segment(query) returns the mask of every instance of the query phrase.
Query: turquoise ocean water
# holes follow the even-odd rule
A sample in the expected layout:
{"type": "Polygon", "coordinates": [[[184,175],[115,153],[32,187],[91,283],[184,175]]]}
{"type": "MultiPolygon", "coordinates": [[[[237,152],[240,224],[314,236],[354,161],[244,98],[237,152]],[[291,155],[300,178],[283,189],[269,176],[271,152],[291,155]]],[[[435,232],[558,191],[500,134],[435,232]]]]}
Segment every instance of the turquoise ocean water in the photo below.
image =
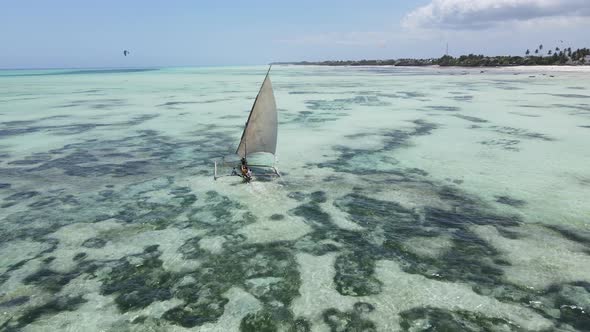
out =
{"type": "Polygon", "coordinates": [[[270,71],[280,116],[276,165],[283,175],[282,179],[241,184],[238,178],[213,179],[213,161],[235,151],[249,111],[267,68],[247,67],[86,70],[0,71],[0,331],[551,331],[589,330],[590,324],[590,82],[588,72],[531,70],[364,67],[347,68],[276,66],[270,71]]]}

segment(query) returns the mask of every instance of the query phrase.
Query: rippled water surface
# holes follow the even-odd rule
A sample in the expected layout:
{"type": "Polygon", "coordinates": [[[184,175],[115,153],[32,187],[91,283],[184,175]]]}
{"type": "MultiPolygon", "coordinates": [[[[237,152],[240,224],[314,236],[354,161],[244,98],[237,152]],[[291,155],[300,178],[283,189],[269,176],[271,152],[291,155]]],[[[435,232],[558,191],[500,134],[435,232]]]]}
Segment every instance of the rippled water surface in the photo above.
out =
{"type": "Polygon", "coordinates": [[[213,181],[213,160],[234,152],[266,67],[123,70],[0,71],[0,331],[574,331],[590,330],[590,85],[587,73],[495,70],[293,67],[277,66],[270,72],[280,113],[277,164],[283,175],[280,180],[243,184],[234,176],[213,181]]]}

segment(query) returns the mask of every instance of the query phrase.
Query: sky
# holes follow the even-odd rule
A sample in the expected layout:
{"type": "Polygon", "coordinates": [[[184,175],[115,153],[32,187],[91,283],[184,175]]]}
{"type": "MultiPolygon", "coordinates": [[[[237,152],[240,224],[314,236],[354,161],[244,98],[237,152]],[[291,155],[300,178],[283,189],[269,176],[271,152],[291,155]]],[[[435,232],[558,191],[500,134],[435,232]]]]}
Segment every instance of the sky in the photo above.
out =
{"type": "Polygon", "coordinates": [[[0,68],[50,68],[247,65],[284,61],[343,60],[440,57],[449,43],[449,54],[523,55],[527,48],[533,51],[541,43],[544,49],[590,47],[590,0],[367,0],[361,1],[337,0],[247,0],[204,1],[194,0],[111,0],[91,1],[69,0],[0,0],[0,68]],[[122,56],[125,49],[131,51],[127,57],[122,56]]]}

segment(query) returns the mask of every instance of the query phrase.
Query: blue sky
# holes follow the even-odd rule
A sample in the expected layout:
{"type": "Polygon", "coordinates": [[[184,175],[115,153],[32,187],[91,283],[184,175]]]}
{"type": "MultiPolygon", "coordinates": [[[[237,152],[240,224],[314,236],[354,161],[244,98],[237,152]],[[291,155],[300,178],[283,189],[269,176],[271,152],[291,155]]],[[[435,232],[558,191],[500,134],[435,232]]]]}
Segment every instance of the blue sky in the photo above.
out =
{"type": "Polygon", "coordinates": [[[274,61],[418,57],[438,57],[444,52],[445,44],[449,42],[450,53],[519,54],[542,43],[550,47],[589,47],[590,40],[590,0],[493,0],[347,1],[317,0],[281,1],[253,0],[247,1],[129,0],[125,1],[19,0],[3,2],[0,12],[0,68],[102,67],[263,64],[274,61]],[[122,49],[130,50],[131,56],[122,57],[122,49]]]}

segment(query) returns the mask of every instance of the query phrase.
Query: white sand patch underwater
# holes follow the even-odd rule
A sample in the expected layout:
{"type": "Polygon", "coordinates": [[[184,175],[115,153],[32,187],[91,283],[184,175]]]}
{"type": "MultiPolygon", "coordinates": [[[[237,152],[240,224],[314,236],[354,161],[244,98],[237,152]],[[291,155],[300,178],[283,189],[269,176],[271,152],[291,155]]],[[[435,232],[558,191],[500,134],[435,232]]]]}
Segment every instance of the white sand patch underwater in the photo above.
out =
{"type": "MultiPolygon", "coordinates": [[[[549,321],[527,309],[505,304],[476,294],[468,287],[464,285],[435,281],[419,276],[404,273],[394,262],[382,261],[378,263],[377,272],[385,284],[384,292],[380,295],[373,298],[358,297],[354,298],[342,296],[335,291],[332,281],[335,272],[332,267],[334,260],[334,255],[328,255],[321,257],[316,257],[308,255],[302,255],[297,258],[301,266],[309,266],[310,270],[303,272],[302,277],[303,281],[301,297],[295,300],[293,310],[297,314],[307,317],[313,322],[322,325],[322,307],[331,306],[341,311],[353,311],[354,303],[365,303],[376,308],[374,312],[369,311],[363,314],[377,322],[377,329],[385,331],[398,329],[399,323],[399,313],[415,307],[433,306],[450,310],[467,310],[504,318],[508,321],[530,330],[539,330],[552,326],[549,321]]],[[[330,330],[324,327],[317,330],[330,330]]]]}
{"type": "Polygon", "coordinates": [[[243,184],[237,176],[213,180],[213,161],[234,153],[254,99],[267,67],[247,67],[32,71],[0,71],[0,132],[0,331],[464,331],[584,331],[590,329],[590,201],[590,87],[586,67],[534,67],[489,69],[441,68],[274,66],[270,74],[278,107],[279,120],[276,164],[282,175],[280,179],[243,184]]]}
{"type": "Polygon", "coordinates": [[[516,239],[510,239],[500,236],[496,230],[488,226],[477,226],[475,232],[504,253],[512,264],[506,267],[506,278],[511,281],[522,286],[538,289],[542,289],[554,284],[577,281],[583,279],[590,274],[590,256],[587,251],[587,247],[575,242],[560,237],[558,233],[531,225],[528,225],[517,231],[520,236],[516,239]]]}

